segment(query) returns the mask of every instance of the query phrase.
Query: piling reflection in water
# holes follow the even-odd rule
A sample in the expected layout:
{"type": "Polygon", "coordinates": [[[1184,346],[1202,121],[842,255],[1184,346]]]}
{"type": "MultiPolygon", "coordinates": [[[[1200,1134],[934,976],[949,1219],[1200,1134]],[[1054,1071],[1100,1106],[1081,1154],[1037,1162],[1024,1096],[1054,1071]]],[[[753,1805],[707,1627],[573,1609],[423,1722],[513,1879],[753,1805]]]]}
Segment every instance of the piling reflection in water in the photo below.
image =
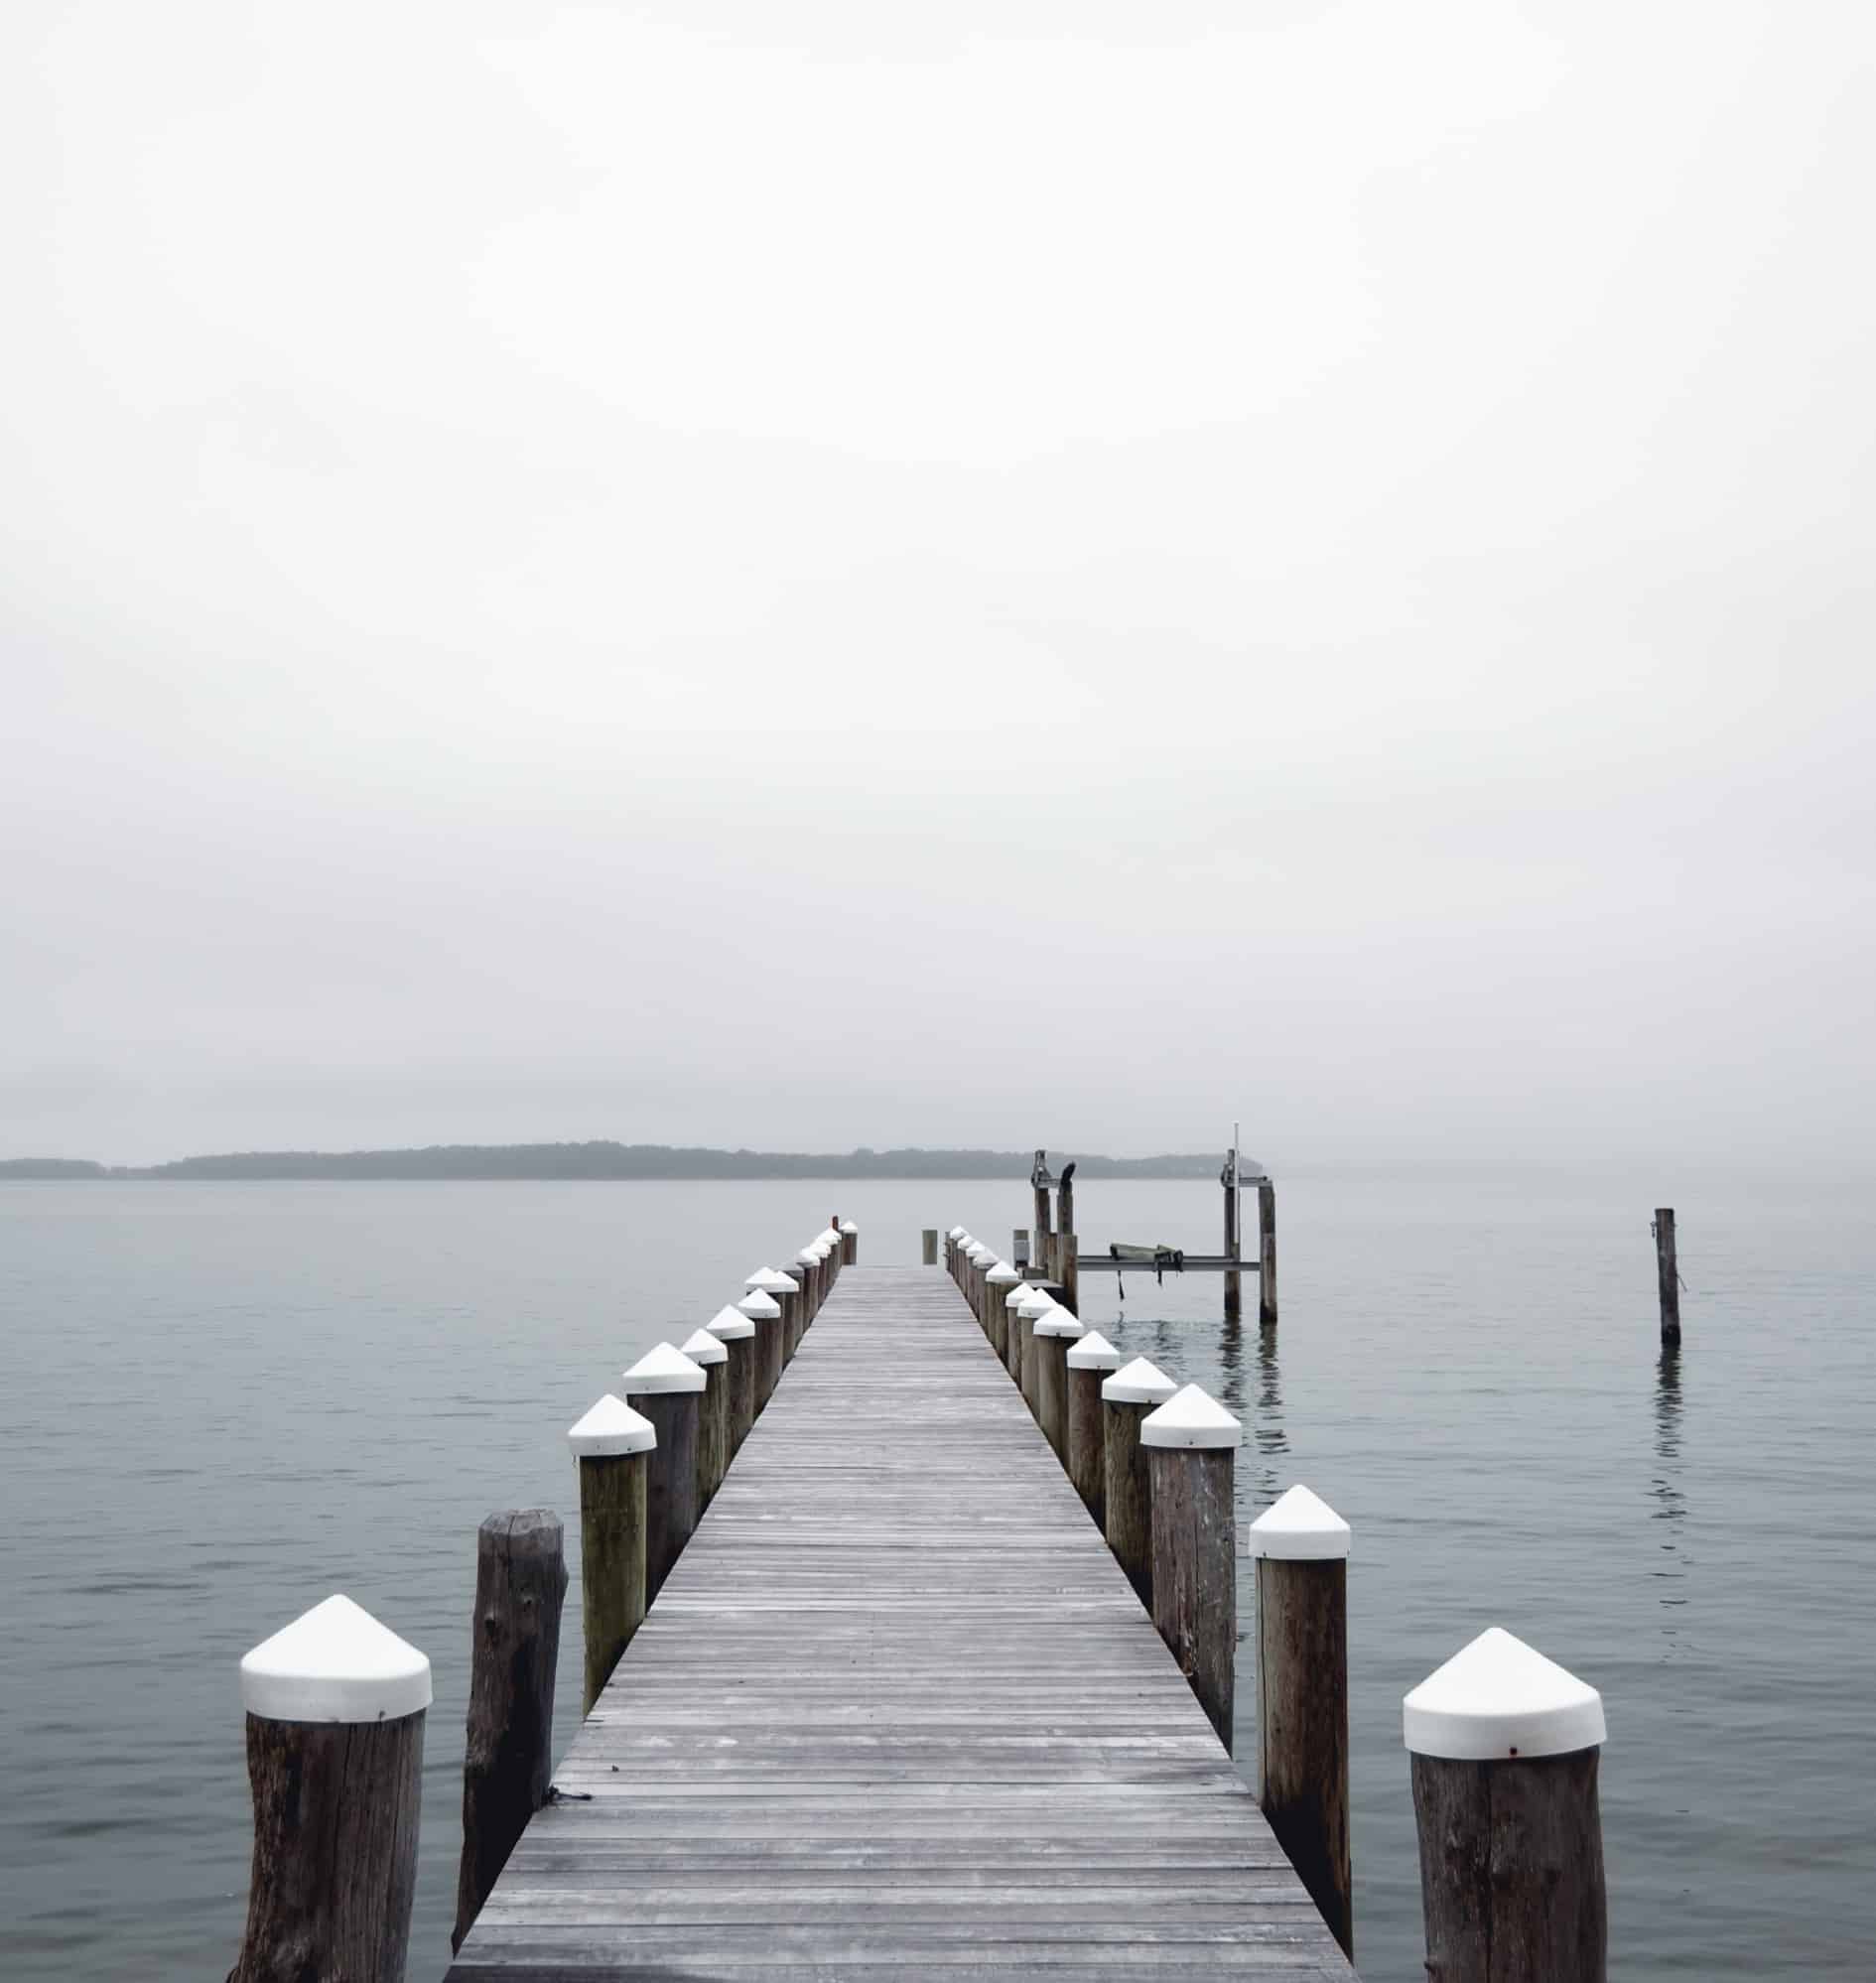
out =
{"type": "Polygon", "coordinates": [[[1276,1330],[1273,1326],[1259,1329],[1257,1408],[1253,1420],[1253,1440],[1258,1454],[1257,1473],[1259,1497],[1266,1506],[1273,1501],[1291,1485],[1286,1464],[1289,1448],[1284,1428],[1276,1330]]]}
{"type": "Polygon", "coordinates": [[[1229,1411],[1242,1418],[1246,1416],[1244,1400],[1243,1334],[1242,1320],[1237,1316],[1228,1316],[1224,1322],[1220,1343],[1220,1372],[1216,1393],[1229,1411]]]}
{"type": "Polygon", "coordinates": [[[1671,1614],[1662,1622],[1666,1657],[1675,1655],[1679,1634],[1678,1622],[1671,1615],[1689,1601],[1684,1587],[1688,1566],[1681,1526],[1688,1511],[1681,1483],[1682,1396],[1680,1383],[1680,1351],[1677,1343],[1668,1343],[1660,1352],[1655,1392],[1655,1467],[1650,1491],[1656,1506],[1651,1519],[1665,1525],[1658,1536],[1659,1557],[1649,1575],[1660,1584],[1659,1602],[1671,1614]]]}

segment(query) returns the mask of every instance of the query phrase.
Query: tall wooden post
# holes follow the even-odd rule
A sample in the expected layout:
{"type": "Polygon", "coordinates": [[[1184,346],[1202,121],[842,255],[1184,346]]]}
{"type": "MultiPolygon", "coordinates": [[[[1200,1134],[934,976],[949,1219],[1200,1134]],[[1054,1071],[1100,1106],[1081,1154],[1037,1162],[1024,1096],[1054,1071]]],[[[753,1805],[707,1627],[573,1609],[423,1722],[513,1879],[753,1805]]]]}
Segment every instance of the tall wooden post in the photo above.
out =
{"type": "Polygon", "coordinates": [[[993,1343],[1003,1357],[1006,1370],[1011,1368],[1013,1354],[1019,1350],[1019,1340],[1006,1301],[1009,1290],[1018,1284],[1020,1278],[1013,1266],[1004,1260],[996,1260],[985,1270],[985,1296],[993,1343]]]}
{"type": "Polygon", "coordinates": [[[1029,1356],[1035,1379],[1035,1416],[1063,1468],[1068,1467],[1068,1352],[1085,1332],[1078,1320],[1063,1307],[1042,1297],[1031,1297],[1023,1304],[1030,1342],[1029,1356]]]}
{"type": "Polygon", "coordinates": [[[1068,1387],[1065,1463],[1071,1480],[1095,1523],[1105,1531],[1106,1494],[1104,1410],[1100,1392],[1105,1378],[1122,1367],[1123,1355],[1099,1332],[1088,1332],[1069,1346],[1065,1359],[1068,1387]]]}
{"type": "Polygon", "coordinates": [[[1345,1953],[1353,1956],[1350,1829],[1346,1568],[1350,1545],[1350,1526],[1304,1486],[1294,1486],[1250,1526],[1250,1542],[1257,1575],[1257,1655],[1260,1799],[1272,1828],[1345,1953]]]}
{"type": "Polygon", "coordinates": [[[755,1418],[758,1387],[756,1323],[737,1308],[726,1306],[706,1327],[727,1349],[729,1435],[728,1458],[732,1460],[752,1427],[755,1418]]]}
{"type": "Polygon", "coordinates": [[[778,1305],[781,1318],[781,1351],[783,1364],[791,1360],[806,1327],[805,1296],[799,1267],[794,1276],[764,1265],[746,1278],[745,1291],[767,1293],[778,1305]]]}
{"type": "Polygon", "coordinates": [[[1151,1480],[1150,1534],[1152,1613],[1155,1624],[1228,1752],[1234,1750],[1235,1660],[1237,1641],[1236,1574],[1235,1458],[1242,1431],[1240,1422],[1196,1385],[1187,1385],[1141,1421],[1140,1438],[1151,1480]]]}
{"type": "Polygon", "coordinates": [[[921,1264],[929,1267],[938,1263],[938,1229],[921,1229],[921,1264]]]}
{"type": "Polygon", "coordinates": [[[658,1438],[655,1426],[616,1395],[607,1393],[568,1431],[569,1443],[577,1459],[581,1499],[584,1635],[584,1713],[590,1713],[618,1659],[645,1616],[647,1605],[647,1500],[650,1459],[658,1438]]]}
{"type": "Polygon", "coordinates": [[[1274,1192],[1273,1180],[1265,1176],[1258,1180],[1260,1251],[1260,1328],[1274,1329],[1277,1324],[1277,1296],[1274,1192]]]}
{"type": "Polygon", "coordinates": [[[962,1287],[962,1265],[965,1250],[972,1237],[961,1227],[954,1227],[948,1230],[946,1237],[946,1267],[952,1278],[962,1287]]]}
{"type": "Polygon", "coordinates": [[[698,1512],[700,1519],[720,1488],[730,1460],[730,1387],[729,1352],[724,1342],[708,1329],[698,1329],[680,1347],[680,1351],[706,1373],[706,1387],[700,1407],[697,1452],[698,1512]]]}
{"type": "Polygon", "coordinates": [[[1032,1263],[1040,1274],[1050,1276],[1053,1270],[1051,1202],[1050,1191],[1053,1180],[1048,1169],[1045,1150],[1038,1148],[1034,1154],[1031,1176],[1033,1200],[1033,1233],[1032,1263]]]}
{"type": "Polygon", "coordinates": [[[1049,1279],[1064,1286],[1064,1303],[1074,1311],[1076,1306],[1076,1269],[1072,1256],[1076,1246],[1073,1178],[1076,1165],[1071,1161],[1063,1166],[1057,1188],[1057,1208],[1056,1229],[1052,1245],[1049,1279]]]}
{"type": "Polygon", "coordinates": [[[796,1256],[793,1271],[800,1284],[802,1306],[799,1327],[803,1331],[810,1326],[818,1310],[823,1285],[822,1258],[813,1247],[806,1247],[796,1256]]]}
{"type": "Polygon", "coordinates": [[[848,1220],[841,1223],[841,1261],[843,1265],[855,1264],[858,1260],[858,1227],[854,1221],[848,1220]]]}
{"type": "Polygon", "coordinates": [[[661,1342],[622,1374],[621,1391],[652,1424],[658,1436],[648,1467],[646,1509],[646,1603],[653,1604],[697,1523],[697,1448],[705,1373],[668,1342],[661,1342]]]}
{"type": "Polygon", "coordinates": [[[1142,1602],[1150,1612],[1152,1603],[1151,1534],[1151,1488],[1149,1470],[1139,1442],[1139,1426],[1147,1413],[1170,1398],[1179,1387],[1147,1360],[1139,1357],[1108,1377],[1102,1385],[1105,1473],[1105,1532],[1110,1547],[1142,1602]]]}
{"type": "Polygon", "coordinates": [[[479,1526],[464,1779],[463,1841],[452,1950],[457,1951],[529,1818],[545,1803],[551,1779],[553,1712],[563,1600],[567,1583],[562,1520],[551,1511],[538,1509],[491,1514],[479,1526]]]}
{"type": "Polygon", "coordinates": [[[1653,1228],[1657,1248],[1661,1337],[1664,1344],[1676,1344],[1680,1341],[1679,1284],[1676,1255],[1675,1214],[1673,1208],[1658,1208],[1655,1213],[1653,1228]]]}
{"type": "Polygon", "coordinates": [[[1009,1256],[1010,1261],[1020,1272],[1026,1272],[1030,1262],[1030,1229],[1017,1227],[1011,1230],[1012,1245],[1009,1256]]]}
{"type": "MultiPolygon", "coordinates": [[[[737,1305],[738,1312],[756,1324],[755,1347],[755,1387],[754,1409],[758,1417],[765,1408],[781,1377],[785,1362],[785,1345],[780,1304],[772,1296],[759,1288],[747,1293],[737,1305]]],[[[808,1299],[809,1281],[804,1277],[800,1299],[808,1299]]]]}
{"type": "MultiPolygon", "coordinates": [[[[1239,1172],[1239,1153],[1235,1143],[1227,1155],[1221,1177],[1224,1201],[1223,1253],[1227,1259],[1236,1261],[1241,1256],[1241,1202],[1239,1172]]],[[[1242,1300],[1241,1274],[1229,1267],[1224,1274],[1224,1317],[1227,1322],[1236,1322],[1241,1318],[1242,1300]]]]}
{"type": "Polygon", "coordinates": [[[1503,1979],[1544,1978],[1544,1983],[1606,1983],[1607,1914],[1598,1791],[1599,1757],[1607,1733],[1600,1694],[1500,1628],[1490,1628],[1406,1697],[1403,1714],[1418,1830],[1427,1975],[1435,1983],[1503,1983],[1503,1979]]]}
{"type": "Polygon", "coordinates": [[[1034,1407],[1028,1391],[1032,1323],[1038,1310],[1031,1298],[1037,1291],[1033,1285],[1019,1279],[1003,1291],[1006,1351],[1005,1366],[1033,1411],[1034,1407]]]}
{"type": "Polygon", "coordinates": [[[429,1660],[343,1595],[334,1595],[255,1648],[240,1662],[247,1759],[254,1810],[254,1840],[245,1934],[229,1983],[290,1983],[304,1976],[372,1978],[372,1983],[403,1983],[416,1874],[424,1725],[433,1690],[429,1660]]]}

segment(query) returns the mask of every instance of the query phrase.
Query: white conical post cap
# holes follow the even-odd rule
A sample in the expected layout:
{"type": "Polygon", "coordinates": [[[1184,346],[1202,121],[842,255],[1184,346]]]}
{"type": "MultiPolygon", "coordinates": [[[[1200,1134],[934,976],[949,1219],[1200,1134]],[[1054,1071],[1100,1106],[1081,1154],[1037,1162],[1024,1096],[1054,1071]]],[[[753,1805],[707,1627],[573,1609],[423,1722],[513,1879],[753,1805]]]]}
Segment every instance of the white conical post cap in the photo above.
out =
{"type": "Polygon", "coordinates": [[[622,1398],[608,1391],[569,1430],[570,1447],[578,1457],[610,1457],[655,1449],[657,1431],[650,1421],[629,1406],[622,1398]]]}
{"type": "Polygon", "coordinates": [[[857,1236],[859,1230],[857,1224],[851,1220],[841,1222],[840,1232],[844,1236],[857,1236]]]}
{"type": "Polygon", "coordinates": [[[1122,1353],[1099,1331],[1089,1331],[1073,1344],[1067,1354],[1067,1363],[1070,1369],[1109,1371],[1118,1371],[1123,1360],[1122,1353]]]}
{"type": "Polygon", "coordinates": [[[1040,1288],[1032,1284],[1024,1284],[1006,1299],[1006,1305],[1014,1305],[1025,1319],[1034,1319],[1058,1305],[1055,1300],[1040,1288]]]}
{"type": "Polygon", "coordinates": [[[1011,1263],[998,1258],[988,1270],[987,1279],[989,1284],[999,1286],[1008,1286],[1018,1283],[1021,1277],[1011,1263]]]}
{"type": "Polygon", "coordinates": [[[1033,1319],[1033,1334],[1040,1338],[1061,1338],[1077,1342],[1085,1333],[1084,1325],[1068,1310],[1053,1302],[1033,1319]]]}
{"type": "Polygon", "coordinates": [[[960,1241],[966,1237],[965,1230],[960,1226],[955,1225],[947,1231],[947,1237],[954,1242],[960,1241]]]}
{"type": "Polygon", "coordinates": [[[1349,1524],[1307,1487],[1297,1483],[1248,1526],[1249,1554],[1279,1560],[1313,1561],[1346,1558],[1350,1553],[1352,1536],[1349,1524]]]}
{"type": "Polygon", "coordinates": [[[725,1341],[745,1340],[755,1335],[755,1322],[737,1307],[725,1306],[706,1327],[710,1333],[725,1341]]]}
{"type": "Polygon", "coordinates": [[[745,1296],[737,1306],[743,1315],[754,1320],[773,1320],[781,1317],[780,1305],[768,1294],[758,1290],[745,1296]]]}
{"type": "Polygon", "coordinates": [[[636,1393],[660,1393],[702,1391],[707,1387],[706,1373],[669,1342],[660,1342],[623,1373],[622,1389],[626,1397],[636,1393]]]}
{"type": "Polygon", "coordinates": [[[996,1256],[993,1250],[974,1240],[964,1251],[975,1263],[994,1262],[996,1256]]]}
{"type": "Polygon", "coordinates": [[[1140,1443],[1149,1448],[1222,1450],[1235,1449],[1241,1441],[1242,1423],[1196,1384],[1187,1384],[1141,1421],[1140,1443]]]}
{"type": "Polygon", "coordinates": [[[1102,1396],[1105,1401],[1159,1404],[1171,1396],[1179,1387],[1147,1359],[1138,1357],[1103,1382],[1102,1396]]]}
{"type": "Polygon", "coordinates": [[[801,1250],[796,1256],[796,1260],[801,1265],[811,1267],[820,1263],[821,1256],[812,1247],[801,1250]]]}
{"type": "Polygon", "coordinates": [[[1012,1310],[1021,1310],[1034,1299],[1036,1291],[1032,1285],[1018,1280],[1015,1284],[1009,1286],[1005,1298],[1005,1308],[1012,1310]]]}
{"type": "Polygon", "coordinates": [[[1415,1754],[1460,1761],[1490,1761],[1562,1755],[1602,1745],[1607,1738],[1600,1693],[1500,1627],[1484,1631],[1404,1698],[1404,1732],[1407,1749],[1415,1754]]]}
{"type": "Polygon", "coordinates": [[[791,1294],[799,1291],[799,1282],[781,1271],[764,1265],[745,1279],[745,1289],[762,1291],[777,1295],[786,1293],[791,1294]]]}
{"type": "Polygon", "coordinates": [[[708,1330],[698,1329],[680,1346],[681,1353],[704,1368],[728,1362],[728,1353],[722,1341],[708,1330]]]}
{"type": "Polygon", "coordinates": [[[343,1594],[334,1594],[252,1649],[240,1661],[241,1693],[245,1712],[262,1720],[361,1724],[405,1717],[430,1707],[433,1696],[430,1660],[343,1594]]]}

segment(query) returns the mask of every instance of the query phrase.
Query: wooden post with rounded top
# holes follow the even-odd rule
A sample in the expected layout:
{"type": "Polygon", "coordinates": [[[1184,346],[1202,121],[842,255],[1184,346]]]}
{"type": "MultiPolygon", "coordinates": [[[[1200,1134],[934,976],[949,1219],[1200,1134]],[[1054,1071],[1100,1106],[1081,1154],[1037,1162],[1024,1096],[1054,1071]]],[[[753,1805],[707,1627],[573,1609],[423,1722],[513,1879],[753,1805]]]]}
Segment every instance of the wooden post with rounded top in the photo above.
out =
{"type": "Polygon", "coordinates": [[[1000,1258],[994,1261],[985,1272],[986,1302],[992,1321],[992,1340],[1002,1356],[1007,1372],[1019,1377],[1019,1336],[1007,1304],[1008,1293],[1020,1282],[1020,1277],[1012,1264],[1000,1258]]]}
{"type": "Polygon", "coordinates": [[[729,1443],[726,1457],[732,1461],[753,1424],[756,1413],[758,1386],[756,1323],[737,1307],[725,1306],[706,1328],[724,1344],[728,1354],[728,1395],[729,1443]]]}
{"type": "Polygon", "coordinates": [[[708,1329],[698,1329],[680,1347],[680,1352],[703,1370],[707,1381],[700,1407],[697,1447],[697,1489],[699,1518],[706,1511],[721,1485],[729,1464],[730,1442],[729,1392],[731,1380],[727,1345],[708,1329]]]}
{"type": "Polygon", "coordinates": [[[1139,1442],[1139,1427],[1148,1412],[1166,1401],[1179,1387],[1145,1358],[1138,1358],[1106,1378],[1101,1386],[1105,1468],[1105,1532],[1110,1547],[1142,1602],[1150,1612],[1152,1603],[1151,1521],[1151,1485],[1149,1469],[1139,1442]]]}
{"type": "Polygon", "coordinates": [[[464,1781],[462,1849],[452,1949],[456,1953],[528,1820],[546,1801],[551,1777],[553,1713],[563,1601],[567,1583],[562,1521],[552,1511],[538,1509],[491,1514],[479,1526],[464,1781]]]}
{"type": "Polygon", "coordinates": [[[1673,1208],[1658,1208],[1654,1215],[1653,1231],[1657,1247],[1661,1339],[1664,1344],[1679,1344],[1681,1333],[1678,1298],[1679,1286],[1676,1253],[1675,1214],[1673,1208]]]}
{"type": "Polygon", "coordinates": [[[1260,1328],[1274,1329],[1277,1323],[1276,1244],[1273,1182],[1268,1175],[1258,1179],[1260,1254],[1260,1328]]]}
{"type": "MultiPolygon", "coordinates": [[[[755,1387],[754,1409],[758,1417],[766,1407],[781,1377],[786,1360],[781,1307],[774,1297],[759,1288],[744,1296],[737,1305],[739,1312],[757,1325],[755,1343],[755,1387]]],[[[809,1280],[804,1276],[801,1299],[808,1299],[809,1280]]]]}
{"type": "Polygon", "coordinates": [[[1241,1422],[1196,1385],[1187,1385],[1142,1420],[1139,1434],[1151,1481],[1152,1619],[1228,1752],[1234,1747],[1235,1659],[1237,1641],[1236,1577],[1235,1459],[1242,1432],[1241,1422]]]}
{"type": "Polygon", "coordinates": [[[697,1524],[697,1449],[705,1372],[671,1344],[662,1341],[622,1374],[621,1391],[655,1427],[658,1438],[648,1466],[646,1510],[646,1599],[653,1604],[697,1524]]]}
{"type": "Polygon", "coordinates": [[[568,1439],[577,1461],[581,1503],[584,1680],[583,1713],[590,1713],[618,1659],[645,1616],[647,1605],[647,1505],[650,1459],[658,1438],[656,1426],[616,1395],[608,1392],[570,1429],[568,1439]]]}
{"type": "Polygon", "coordinates": [[[400,1983],[405,1973],[418,1848],[423,1735],[433,1687],[429,1659],[343,1595],[333,1595],[248,1652],[239,1667],[254,1813],[254,1839],[245,1933],[229,1983],[294,1983],[306,1976],[371,1979],[371,1983],[400,1983]]]}
{"type": "Polygon", "coordinates": [[[841,1260],[843,1265],[856,1264],[858,1260],[858,1226],[853,1220],[842,1221],[840,1228],[841,1238],[841,1260]]]}
{"type": "Polygon", "coordinates": [[[1100,1332],[1088,1332],[1069,1346],[1065,1359],[1067,1376],[1066,1444],[1065,1462],[1071,1480],[1095,1523],[1104,1529],[1106,1509],[1104,1411],[1100,1388],[1106,1377],[1120,1368],[1124,1356],[1100,1332]]]}
{"type": "Polygon", "coordinates": [[[1600,1693],[1496,1626],[1482,1634],[1405,1697],[1404,1734],[1410,1757],[1421,1874],[1427,1976],[1437,1983],[1606,1983],[1607,1914],[1598,1788],[1599,1761],[1606,1730],[1600,1693]]]}
{"type": "Polygon", "coordinates": [[[921,1229],[921,1264],[929,1267],[938,1263],[938,1229],[921,1229]]]}
{"type": "Polygon", "coordinates": [[[1086,1333],[1078,1320],[1064,1308],[1045,1297],[1031,1296],[1019,1306],[1030,1340],[1029,1367],[1034,1371],[1035,1416],[1059,1461],[1066,1467],[1068,1455],[1068,1350],[1086,1333]]]}
{"type": "Polygon", "coordinates": [[[1256,1562],[1259,1794],[1267,1819],[1345,1953],[1353,1955],[1351,1855],[1349,1821],[1349,1728],[1346,1570],[1351,1538],[1350,1526],[1305,1486],[1293,1486],[1249,1527],[1250,1551],[1256,1562]]]}

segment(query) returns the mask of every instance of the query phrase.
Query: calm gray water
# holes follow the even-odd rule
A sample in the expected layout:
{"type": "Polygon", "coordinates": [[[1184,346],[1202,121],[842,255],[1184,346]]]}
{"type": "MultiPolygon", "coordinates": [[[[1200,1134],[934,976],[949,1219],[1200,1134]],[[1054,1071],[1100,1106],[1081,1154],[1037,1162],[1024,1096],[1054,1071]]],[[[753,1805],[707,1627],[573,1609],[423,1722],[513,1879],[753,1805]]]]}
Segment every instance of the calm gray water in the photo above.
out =
{"type": "MultiPolygon", "coordinates": [[[[1355,1524],[1351,1617],[1358,1958],[1374,1982],[1419,1976],[1417,1873],[1399,1696],[1486,1624],[1503,1623],[1603,1689],[1611,1732],[1602,1772],[1615,1975],[1631,1978],[1875,1974],[1876,1510],[1869,1483],[1876,1415],[1876,1247],[1864,1193],[1562,1173],[1282,1179],[1279,1208],[1284,1322],[1273,1356],[1251,1329],[1225,1342],[1215,1278],[1086,1286],[1083,1313],[1126,1346],[1217,1390],[1247,1421],[1239,1484],[1245,1519],[1303,1479],[1355,1524]],[[1679,1210],[1687,1339],[1676,1366],[1658,1359],[1650,1209],[1660,1196],[1679,1210]]],[[[250,1833],[235,1665],[246,1648],[334,1589],[343,1589],[430,1654],[435,1668],[412,1983],[442,1975],[453,1903],[475,1523],[497,1506],[577,1506],[564,1428],[653,1340],[684,1335],[836,1210],[861,1224],[865,1259],[915,1260],[919,1228],[961,1221],[1001,1239],[1027,1210],[1020,1185],[937,1184],[107,1184],[0,1186],[0,1496],[11,1539],[0,1661],[0,1966],[11,1980],[222,1975],[240,1937],[250,1833]]],[[[1083,1184],[1083,1238],[1216,1245],[1219,1193],[1207,1184],[1083,1184]]],[[[579,1595],[570,1591],[559,1701],[562,1747],[579,1708],[579,1595]]],[[[1248,1668],[1238,1753],[1254,1753],[1248,1668]]]]}

